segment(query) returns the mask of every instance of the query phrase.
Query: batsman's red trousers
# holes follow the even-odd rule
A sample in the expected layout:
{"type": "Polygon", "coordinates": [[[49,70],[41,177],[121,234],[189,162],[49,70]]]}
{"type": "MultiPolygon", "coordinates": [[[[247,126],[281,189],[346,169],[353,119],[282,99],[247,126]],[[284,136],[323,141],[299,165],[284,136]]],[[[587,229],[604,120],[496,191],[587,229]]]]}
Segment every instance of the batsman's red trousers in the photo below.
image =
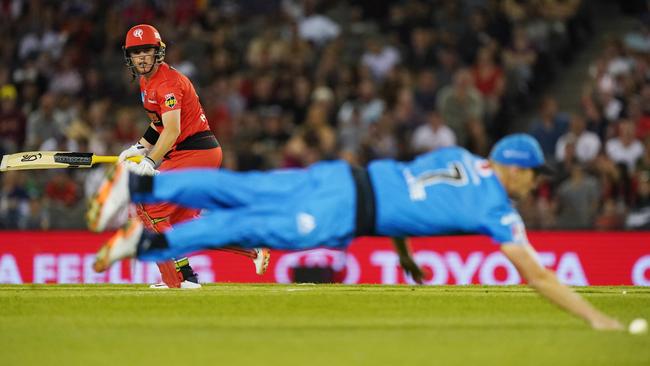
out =
{"type": "MultiPolygon", "coordinates": [[[[141,204],[137,205],[137,211],[138,215],[144,223],[145,227],[153,231],[161,233],[169,229],[172,225],[197,217],[201,210],[188,208],[168,203],[157,203],[155,204],[141,204]]],[[[222,160],[222,152],[221,147],[218,147],[205,150],[187,150],[173,151],[165,158],[157,170],[164,171],[175,170],[187,168],[218,168],[222,160]]]]}

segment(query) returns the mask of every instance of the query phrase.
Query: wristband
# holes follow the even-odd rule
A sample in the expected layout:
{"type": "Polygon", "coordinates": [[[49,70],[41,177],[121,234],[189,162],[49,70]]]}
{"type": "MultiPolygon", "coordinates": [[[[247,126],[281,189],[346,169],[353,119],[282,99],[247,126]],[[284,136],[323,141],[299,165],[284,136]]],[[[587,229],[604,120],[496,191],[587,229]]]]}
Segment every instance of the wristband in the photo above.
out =
{"type": "Polygon", "coordinates": [[[150,126],[149,126],[147,130],[145,132],[143,136],[143,137],[149,144],[154,145],[155,145],[159,137],[160,133],[155,129],[150,126]]]}
{"type": "Polygon", "coordinates": [[[148,160],[154,169],[157,168],[157,164],[158,165],[153,159],[148,156],[144,156],[144,159],[148,160]]]}

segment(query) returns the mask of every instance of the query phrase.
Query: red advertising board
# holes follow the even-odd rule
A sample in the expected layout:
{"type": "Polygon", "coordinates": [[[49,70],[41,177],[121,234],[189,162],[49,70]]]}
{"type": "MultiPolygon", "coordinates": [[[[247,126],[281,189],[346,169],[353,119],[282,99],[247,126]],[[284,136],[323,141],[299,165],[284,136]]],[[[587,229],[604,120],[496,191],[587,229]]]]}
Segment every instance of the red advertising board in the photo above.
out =
{"type": "MultiPolygon", "coordinates": [[[[61,231],[57,232],[0,232],[0,283],[152,283],[160,280],[156,264],[133,261],[126,261],[114,265],[108,273],[96,274],[91,268],[95,251],[111,235],[61,231]]],[[[292,282],[294,267],[329,267],[335,269],[343,283],[376,283],[391,284],[411,282],[399,268],[399,262],[388,238],[359,238],[344,252],[322,249],[299,252],[273,251],[269,271],[263,276],[256,276],[251,260],[238,255],[216,251],[196,252],[190,257],[194,268],[203,282],[292,282]]],[[[539,252],[541,263],[556,272],[561,281],[570,285],[629,285],[650,286],[650,233],[610,232],[606,233],[580,232],[531,232],[529,238],[539,252]]],[[[447,236],[441,237],[413,238],[412,245],[416,261],[427,270],[426,284],[517,284],[522,280],[514,268],[486,236],[447,236]]]]}

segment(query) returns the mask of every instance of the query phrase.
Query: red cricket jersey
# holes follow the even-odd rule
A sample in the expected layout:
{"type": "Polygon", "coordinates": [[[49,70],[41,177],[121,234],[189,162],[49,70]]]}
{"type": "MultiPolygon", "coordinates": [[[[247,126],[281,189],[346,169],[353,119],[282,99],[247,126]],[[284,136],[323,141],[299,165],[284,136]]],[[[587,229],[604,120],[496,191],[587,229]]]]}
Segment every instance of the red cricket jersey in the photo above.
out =
{"type": "Polygon", "coordinates": [[[188,137],[202,131],[210,131],[209,126],[198,96],[191,82],[187,77],[163,62],[153,76],[148,80],[141,76],[139,81],[143,106],[158,132],[162,132],[164,128],[162,121],[162,115],[166,112],[181,109],[180,134],[172,148],[188,137]]]}

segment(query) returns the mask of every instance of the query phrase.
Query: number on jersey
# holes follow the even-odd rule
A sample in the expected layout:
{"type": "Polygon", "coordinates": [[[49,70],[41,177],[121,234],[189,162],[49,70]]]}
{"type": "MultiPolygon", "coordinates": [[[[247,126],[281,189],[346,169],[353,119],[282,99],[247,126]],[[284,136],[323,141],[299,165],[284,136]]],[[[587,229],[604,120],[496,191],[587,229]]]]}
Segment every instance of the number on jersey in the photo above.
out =
{"type": "Polygon", "coordinates": [[[405,177],[409,190],[409,194],[412,201],[421,201],[426,199],[426,187],[437,184],[446,184],[456,186],[465,186],[468,182],[468,175],[462,163],[458,162],[450,162],[447,169],[441,169],[430,171],[426,171],[415,177],[408,169],[404,169],[403,173],[405,177]]]}

